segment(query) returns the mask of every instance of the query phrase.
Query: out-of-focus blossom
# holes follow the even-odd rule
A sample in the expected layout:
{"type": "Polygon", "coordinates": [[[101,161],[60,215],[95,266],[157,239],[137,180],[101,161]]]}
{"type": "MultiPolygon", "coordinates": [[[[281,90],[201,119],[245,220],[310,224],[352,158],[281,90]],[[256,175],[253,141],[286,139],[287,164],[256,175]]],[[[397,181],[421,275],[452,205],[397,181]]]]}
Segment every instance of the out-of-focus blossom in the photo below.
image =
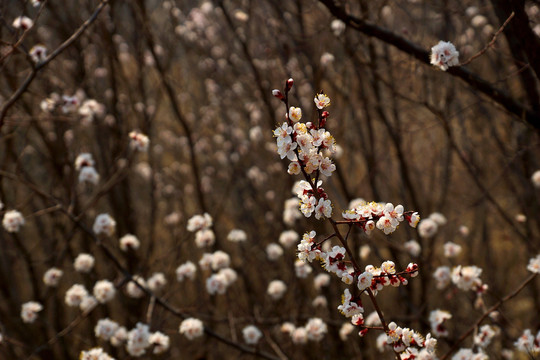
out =
{"type": "Polygon", "coordinates": [[[202,321],[198,319],[194,318],[188,318],[183,320],[179,328],[179,332],[185,336],[190,340],[194,340],[194,339],[202,336],[204,332],[204,327],[202,321]]]}
{"type": "Polygon", "coordinates": [[[43,306],[38,302],[33,301],[25,302],[22,306],[21,313],[21,317],[24,323],[32,323],[36,320],[38,316],[38,312],[40,312],[43,308],[43,306]]]}
{"type": "Polygon", "coordinates": [[[34,25],[33,20],[25,16],[20,16],[16,18],[15,18],[12,24],[13,27],[17,29],[27,30],[31,28],[34,25]]]}
{"type": "Polygon", "coordinates": [[[23,215],[19,211],[15,210],[8,210],[4,215],[2,222],[2,224],[5,230],[11,233],[14,233],[19,231],[21,226],[25,224],[25,221],[23,215]]]}
{"type": "Polygon", "coordinates": [[[93,230],[96,235],[103,234],[110,236],[114,233],[116,225],[116,221],[108,214],[104,213],[105,214],[99,214],[96,218],[93,226],[93,230]]]}
{"type": "Polygon", "coordinates": [[[262,332],[255,326],[253,325],[249,325],[245,327],[244,327],[242,331],[243,336],[244,340],[247,344],[253,345],[257,344],[262,336],[262,332]]]}
{"type": "Polygon", "coordinates": [[[63,274],[63,271],[57,268],[54,267],[49,269],[44,273],[43,277],[43,281],[46,286],[55,287],[57,286],[63,274]]]}

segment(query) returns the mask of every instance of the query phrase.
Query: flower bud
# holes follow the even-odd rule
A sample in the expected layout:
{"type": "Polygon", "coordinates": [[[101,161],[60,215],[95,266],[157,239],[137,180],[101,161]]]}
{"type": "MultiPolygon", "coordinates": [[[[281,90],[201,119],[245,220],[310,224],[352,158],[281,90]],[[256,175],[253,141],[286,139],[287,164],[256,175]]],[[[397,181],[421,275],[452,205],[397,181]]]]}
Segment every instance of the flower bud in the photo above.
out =
{"type": "Polygon", "coordinates": [[[274,96],[279,99],[282,100],[284,99],[284,97],[280,90],[276,89],[272,90],[273,97],[274,96]]]}
{"type": "Polygon", "coordinates": [[[289,78],[287,81],[286,86],[287,91],[289,91],[293,86],[294,82],[293,78],[289,78]]]}

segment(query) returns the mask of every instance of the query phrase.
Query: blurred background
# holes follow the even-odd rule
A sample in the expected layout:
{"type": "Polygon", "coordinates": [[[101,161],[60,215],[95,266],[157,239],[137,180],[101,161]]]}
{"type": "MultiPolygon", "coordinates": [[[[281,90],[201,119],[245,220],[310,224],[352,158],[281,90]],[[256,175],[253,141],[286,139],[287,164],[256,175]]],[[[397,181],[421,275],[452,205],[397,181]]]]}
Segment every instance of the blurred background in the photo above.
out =
{"type": "MultiPolygon", "coordinates": [[[[279,159],[271,131],[284,120],[286,109],[270,92],[282,88],[289,77],[295,78],[289,104],[303,108],[303,121],[316,120],[313,96],[322,91],[332,99],[327,127],[339,145],[334,176],[324,182],[338,220],[353,198],[402,204],[425,218],[436,211],[447,219],[434,236],[421,238],[416,230],[404,225],[391,235],[352,233],[350,242],[363,266],[392,259],[401,270],[411,261],[420,265],[420,275],[404,287],[385,289],[377,298],[387,319],[427,334],[430,330],[429,313],[437,308],[452,312],[448,337],[439,339],[438,354],[444,354],[489,306],[509,293],[527,276],[527,260],[540,252],[539,192],[530,179],[540,167],[538,72],[540,6],[537,1],[335,1],[300,0],[173,1],[111,0],[76,41],[43,67],[5,115],[0,133],[0,214],[16,208],[26,220],[18,233],[0,232],[0,355],[2,359],[75,359],[81,351],[99,345],[118,360],[130,358],[123,347],[115,347],[93,335],[96,321],[107,316],[131,330],[139,320],[171,337],[171,349],[163,355],[146,354],[142,358],[198,359],[247,358],[254,357],[209,336],[190,341],[178,333],[180,320],[147,296],[135,299],[125,293],[124,275],[104,251],[105,247],[129,273],[148,278],[161,271],[168,283],[158,294],[177,309],[198,318],[218,334],[242,344],[242,327],[254,323],[265,335],[256,348],[277,358],[366,359],[394,358],[390,352],[381,353],[375,344],[380,331],[372,330],[362,339],[355,330],[343,340],[338,331],[347,320],[336,310],[346,285],[333,277],[328,287],[316,288],[314,278],[325,271],[316,263],[304,279],[295,273],[295,245],[283,248],[282,256],[267,256],[267,245],[277,243],[283,231],[332,233],[327,223],[283,213],[297,177],[286,174],[288,162],[279,159]],[[176,281],[175,268],[189,260],[196,264],[205,252],[226,251],[239,278],[223,295],[208,295],[205,283],[212,271],[199,269],[194,280],[176,281]],[[109,279],[119,287],[114,301],[101,305],[70,328],[81,312],[64,304],[65,292],[77,282],[91,289],[99,279],[109,279]],[[483,269],[481,278],[490,288],[482,298],[451,286],[438,290],[432,273],[440,266],[475,265],[483,269]],[[442,39],[456,45],[462,63],[485,48],[513,10],[516,14],[489,49],[464,67],[445,72],[429,65],[428,51],[442,39]],[[285,321],[301,327],[311,317],[320,317],[328,324],[328,333],[321,342],[298,345],[279,329],[285,321]],[[212,248],[200,249],[185,226],[192,215],[210,213],[216,240],[212,248]],[[97,183],[80,182],[75,160],[80,153],[91,153],[99,179],[97,183]],[[114,235],[95,239],[90,230],[98,213],[109,213],[117,223],[114,235]],[[20,318],[20,304],[38,300],[44,307],[35,323],[26,325],[20,318]],[[74,271],[73,260],[82,252],[95,256],[95,268],[87,274],[74,271]],[[135,129],[150,139],[148,153],[133,152],[128,134],[135,129]],[[41,277],[52,266],[65,272],[57,287],[46,287],[41,277]],[[284,280],[288,291],[276,301],[266,293],[271,280],[284,280]],[[118,239],[132,233],[141,241],[138,250],[122,252],[118,239]],[[445,257],[443,245],[451,240],[463,249],[456,257],[445,257]],[[237,228],[247,234],[245,242],[228,242],[228,233],[237,228]],[[415,239],[422,250],[413,253],[405,242],[415,239]],[[63,95],[71,97],[76,104],[71,109],[63,95]],[[508,101],[520,106],[509,109],[508,101]]],[[[5,105],[36,66],[30,55],[33,46],[42,44],[50,54],[94,14],[98,1],[49,1],[34,7],[30,1],[3,0],[0,4],[0,102],[5,105]],[[24,14],[35,21],[28,31],[13,26],[13,20],[24,14]]],[[[535,280],[486,322],[501,331],[485,353],[497,359],[527,327],[537,331],[540,325],[540,283],[535,280]]],[[[374,310],[365,300],[366,315],[374,310]]],[[[471,347],[470,337],[462,345],[471,347]]]]}

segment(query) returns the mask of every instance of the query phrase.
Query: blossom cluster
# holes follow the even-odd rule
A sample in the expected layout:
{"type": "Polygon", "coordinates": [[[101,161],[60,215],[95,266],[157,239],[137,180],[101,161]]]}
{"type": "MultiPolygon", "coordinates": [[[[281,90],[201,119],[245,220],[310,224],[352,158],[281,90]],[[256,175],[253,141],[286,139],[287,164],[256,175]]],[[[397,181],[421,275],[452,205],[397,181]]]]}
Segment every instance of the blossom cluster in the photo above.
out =
{"type": "Polygon", "coordinates": [[[310,341],[318,342],[322,340],[328,331],[327,325],[322,319],[318,318],[310,318],[307,322],[303,327],[297,327],[292,323],[288,322],[281,324],[281,331],[286,334],[290,336],[293,343],[296,344],[305,344],[310,341]]]}
{"type": "Polygon", "coordinates": [[[516,341],[514,345],[518,350],[532,355],[540,354],[540,331],[537,332],[536,336],[533,335],[530,329],[526,329],[522,334],[516,341]]]}
{"type": "Polygon", "coordinates": [[[305,217],[310,217],[314,211],[316,219],[320,219],[324,217],[330,218],[332,211],[331,202],[321,186],[322,184],[322,180],[317,181],[316,192],[312,189],[312,185],[308,182],[304,180],[300,180],[294,187],[293,190],[300,200],[300,210],[305,217]]]}
{"type": "Polygon", "coordinates": [[[212,229],[213,221],[211,216],[207,213],[201,215],[196,215],[192,217],[188,220],[187,226],[187,230],[191,232],[195,232],[195,240],[196,246],[200,248],[212,246],[215,241],[215,235],[212,229]]]}
{"type": "Polygon", "coordinates": [[[358,202],[354,208],[347,210],[342,213],[343,218],[358,224],[367,235],[376,228],[382,231],[387,235],[395,231],[401,222],[406,220],[412,228],[416,227],[420,219],[420,218],[417,212],[404,212],[403,204],[395,206],[391,203],[380,203],[372,202],[368,203],[362,200],[358,202]]]}
{"type": "MultiPolygon", "coordinates": [[[[229,267],[230,265],[230,256],[223,251],[219,250],[213,253],[204,253],[199,262],[201,269],[205,271],[212,270],[216,272],[206,279],[206,287],[207,291],[210,295],[223,294],[226,292],[228,287],[232,285],[238,278],[236,271],[229,267]]],[[[195,274],[195,269],[193,263],[188,262],[177,268],[177,278],[179,281],[183,281],[184,277],[193,278],[195,274]]]]}
{"type": "Polygon", "coordinates": [[[148,325],[141,323],[137,323],[136,327],[128,331],[125,326],[121,326],[116,322],[108,318],[98,320],[94,330],[96,337],[110,342],[112,346],[119,347],[125,345],[126,350],[131,356],[138,357],[144,355],[149,348],[153,346],[153,354],[159,354],[166,352],[169,348],[170,340],[168,336],[160,332],[150,332],[148,325]]]}
{"type": "Polygon", "coordinates": [[[488,285],[482,283],[480,276],[482,273],[482,269],[474,265],[468,266],[457,265],[452,270],[447,266],[441,266],[436,269],[433,275],[436,281],[436,285],[438,289],[442,289],[452,283],[461,290],[466,291],[473,290],[478,294],[482,294],[488,289],[488,285]]]}
{"type": "Polygon", "coordinates": [[[436,358],[434,354],[437,341],[436,339],[432,337],[430,333],[424,338],[421,334],[411,329],[398,327],[395,322],[388,323],[388,331],[386,334],[386,338],[382,337],[381,338],[385,345],[390,345],[395,352],[400,354],[400,358],[403,360],[410,360],[418,358],[425,359],[434,359],[436,358]]]}
{"type": "MultiPolygon", "coordinates": [[[[317,179],[320,174],[330,177],[336,168],[329,156],[336,152],[336,146],[334,138],[324,127],[329,116],[328,112],[322,110],[330,105],[330,100],[325,94],[317,94],[314,99],[315,104],[319,111],[319,117],[317,122],[301,122],[302,112],[300,108],[291,106],[286,114],[286,121],[274,130],[277,144],[277,152],[283,160],[286,156],[290,161],[288,168],[288,174],[295,175],[302,173],[307,176],[313,174],[317,179]]],[[[303,180],[296,194],[301,200],[301,210],[305,217],[310,217],[315,211],[315,218],[331,217],[332,210],[331,203],[321,186],[322,182],[313,180],[313,183],[303,180]]],[[[288,104],[288,101],[279,90],[274,90],[273,94],[288,104]]],[[[287,92],[292,86],[293,80],[289,79],[287,83],[287,92]]]]}
{"type": "MultiPolygon", "coordinates": [[[[59,110],[62,114],[66,115],[79,114],[83,125],[87,125],[93,122],[94,118],[103,116],[105,113],[105,106],[93,99],[84,99],[85,95],[79,92],[74,95],[60,95],[56,93],[51,93],[48,98],[41,101],[40,106],[41,110],[47,113],[53,113],[59,110]]],[[[38,45],[33,48],[31,56],[35,62],[43,61],[46,54],[46,49],[38,45]]]]}
{"type": "Polygon", "coordinates": [[[371,265],[367,265],[364,272],[358,275],[357,288],[362,291],[368,288],[372,291],[374,295],[375,295],[385,287],[390,286],[397,287],[401,285],[408,285],[408,280],[403,276],[406,275],[412,277],[416,277],[418,274],[418,265],[414,263],[409,263],[405,271],[398,273],[396,271],[394,262],[387,260],[378,268],[371,265]]]}
{"type": "Polygon", "coordinates": [[[437,309],[430,312],[429,319],[431,330],[437,337],[448,337],[448,331],[445,326],[445,321],[453,318],[450,312],[438,309],[437,309]]]}
{"type": "Polygon", "coordinates": [[[78,179],[80,183],[86,183],[84,182],[90,183],[96,185],[99,181],[100,177],[98,173],[95,168],[95,163],[91,154],[89,153],[82,153],[77,156],[75,163],[75,168],[79,173],[79,177],[78,179]]]}

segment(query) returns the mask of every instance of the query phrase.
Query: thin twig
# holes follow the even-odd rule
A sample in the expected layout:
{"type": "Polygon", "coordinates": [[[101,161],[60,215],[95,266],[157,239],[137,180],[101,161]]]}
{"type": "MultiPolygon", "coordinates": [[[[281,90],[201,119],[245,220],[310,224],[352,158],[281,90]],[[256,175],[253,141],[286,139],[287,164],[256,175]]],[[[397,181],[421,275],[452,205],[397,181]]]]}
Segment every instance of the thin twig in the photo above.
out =
{"type": "Polygon", "coordinates": [[[522,283],[513,291],[500,300],[491,307],[481,315],[474,324],[457,340],[446,354],[439,359],[444,360],[448,358],[473,331],[480,325],[485,318],[489,316],[492,312],[496,310],[505,302],[516,296],[523,288],[535,278],[537,274],[533,273],[522,283]]]}
{"type": "Polygon", "coordinates": [[[492,40],[481,50],[477,53],[464,62],[459,64],[458,66],[464,66],[470,63],[477,58],[484,54],[489,48],[493,46],[496,41],[498,36],[504,29],[514,16],[515,14],[513,11],[507,19],[493,36],[492,40]]]}

